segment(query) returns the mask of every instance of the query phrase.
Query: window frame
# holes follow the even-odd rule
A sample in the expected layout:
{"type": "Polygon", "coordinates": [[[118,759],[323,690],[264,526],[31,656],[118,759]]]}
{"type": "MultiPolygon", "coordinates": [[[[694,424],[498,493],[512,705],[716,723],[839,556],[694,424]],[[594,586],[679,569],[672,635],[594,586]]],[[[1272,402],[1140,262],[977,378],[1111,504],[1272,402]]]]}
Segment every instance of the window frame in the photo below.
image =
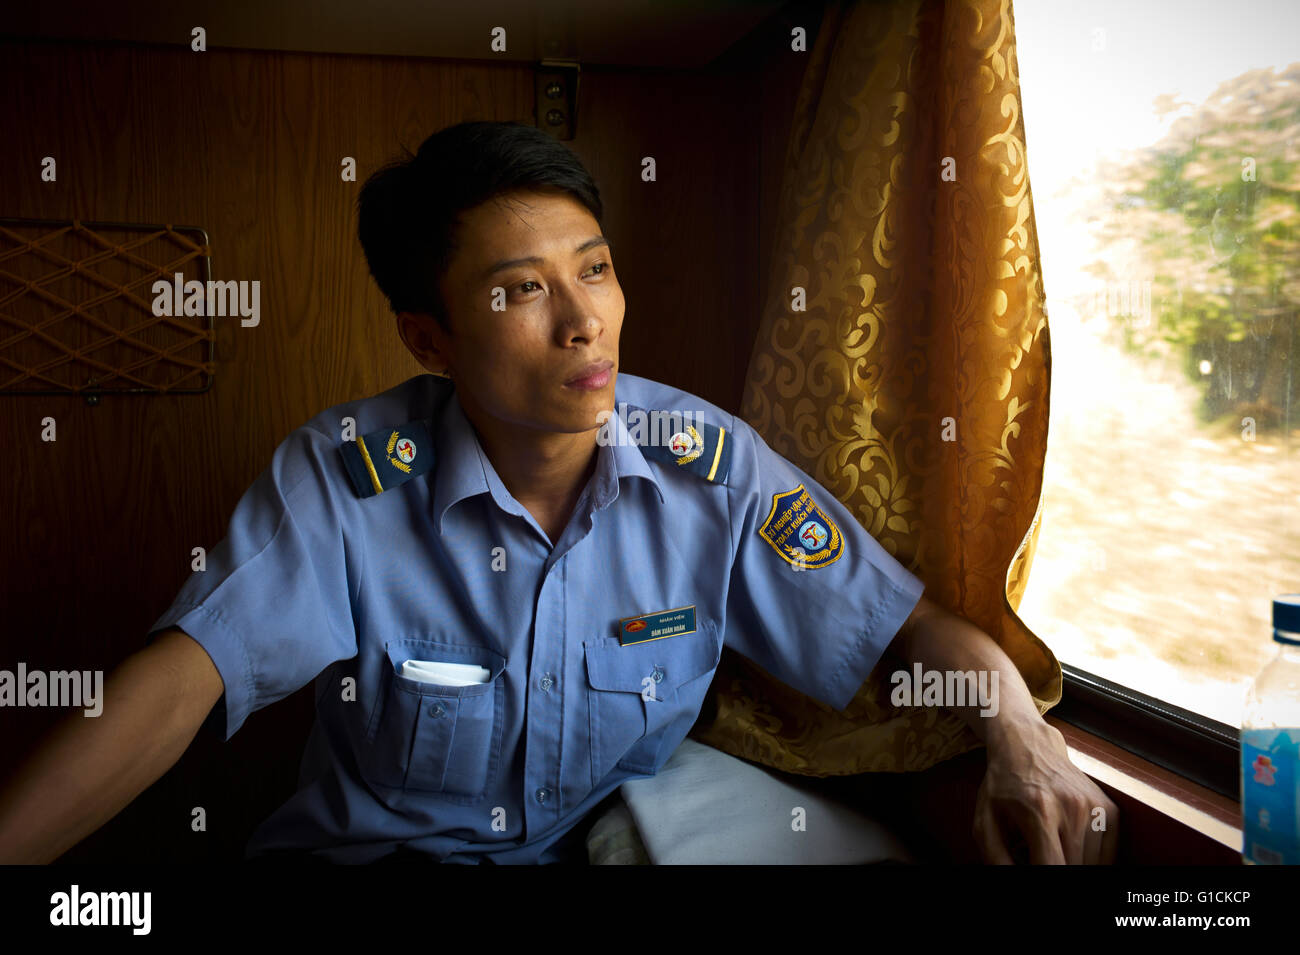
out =
{"type": "Polygon", "coordinates": [[[1062,699],[1047,713],[1238,803],[1240,799],[1240,736],[1239,729],[1135,690],[1062,662],[1062,699]]]}

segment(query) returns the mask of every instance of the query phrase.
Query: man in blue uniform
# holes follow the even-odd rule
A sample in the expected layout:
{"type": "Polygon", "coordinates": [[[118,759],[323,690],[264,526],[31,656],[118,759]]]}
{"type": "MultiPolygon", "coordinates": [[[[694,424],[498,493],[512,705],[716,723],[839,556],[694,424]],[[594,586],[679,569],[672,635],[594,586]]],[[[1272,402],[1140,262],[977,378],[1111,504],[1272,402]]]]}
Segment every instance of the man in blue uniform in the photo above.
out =
{"type": "MultiPolygon", "coordinates": [[[[257,831],[251,849],[306,848],[337,861],[374,861],[401,847],[451,861],[548,862],[547,850],[625,779],[658,770],[697,718],[724,641],[804,692],[842,709],[916,604],[922,587],[812,481],[765,446],[745,423],[688,393],[623,373],[612,390],[625,409],[588,434],[595,466],[568,521],[534,516],[502,479],[448,380],[424,374],[378,396],[329,409],[292,434],[236,509],[228,535],[152,629],[180,628],[205,646],[227,685],[213,719],[227,738],[255,711],[317,677],[318,719],[303,763],[303,788],[257,831]],[[776,495],[801,489],[812,491],[812,504],[778,509],[820,536],[802,571],[761,532],[776,495]],[[674,431],[696,445],[688,455],[635,441],[642,410],[674,409],[700,417],[674,431]],[[401,674],[409,660],[484,668],[483,681],[451,686],[401,674]],[[365,455],[342,454],[333,435],[353,420],[365,455]]],[[[587,329],[603,360],[618,329],[587,329]]],[[[556,388],[561,388],[581,362],[557,367],[556,388]]]]}
{"type": "Polygon", "coordinates": [[[316,680],[317,713],[295,795],[259,827],[248,849],[253,858],[290,850],[333,861],[370,862],[405,853],[446,862],[542,863],[580,858],[577,825],[624,781],[661,768],[696,720],[724,643],[797,689],[838,709],[846,706],[887,649],[931,667],[998,668],[1003,689],[997,718],[962,712],[988,745],[989,762],[979,819],[986,858],[1003,861],[1007,833],[1019,828],[1041,861],[1094,861],[1112,851],[1087,826],[1089,807],[1112,804],[1068,762],[1060,734],[1043,722],[1015,668],[990,637],[923,599],[923,583],[893,559],[828,491],[768,447],[746,422],[690,393],[618,370],[624,300],[600,226],[601,202],[587,172],[563,144],[520,124],[468,123],[434,134],[411,160],[382,169],[365,185],[360,202],[360,236],[372,271],[396,314],[403,341],[430,373],[322,412],[289,435],[234,511],[226,536],[149,632],[180,631],[202,646],[225,686],[207,724],[228,739],[251,713],[316,680]]]}

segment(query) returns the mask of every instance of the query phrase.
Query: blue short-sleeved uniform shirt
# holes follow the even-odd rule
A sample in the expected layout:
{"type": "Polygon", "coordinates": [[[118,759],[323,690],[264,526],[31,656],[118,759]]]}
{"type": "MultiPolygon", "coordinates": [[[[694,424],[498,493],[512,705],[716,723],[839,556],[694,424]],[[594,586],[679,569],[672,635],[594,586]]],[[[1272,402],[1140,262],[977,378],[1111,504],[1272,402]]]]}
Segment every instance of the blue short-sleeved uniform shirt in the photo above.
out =
{"type": "Polygon", "coordinates": [[[690,393],[623,372],[616,378],[615,412],[601,429],[596,468],[561,536],[554,542],[502,484],[447,379],[421,374],[386,392],[327,409],[289,435],[233,512],[227,534],[149,632],[179,627],[206,649],[225,683],[224,694],[206,724],[229,739],[251,713],[316,680],[317,717],[304,754],[298,792],[258,828],[247,854],[298,848],[338,862],[371,862],[403,848],[447,862],[543,863],[572,859],[578,850],[563,837],[627,778],[656,773],[696,721],[724,643],[791,686],[835,708],[846,707],[920,598],[924,584],[886,552],[834,496],[773,450],[743,421],[690,393]],[[474,665],[487,681],[455,686],[401,675],[407,660],[474,665]],[[343,440],[349,417],[357,440],[343,440]]]}

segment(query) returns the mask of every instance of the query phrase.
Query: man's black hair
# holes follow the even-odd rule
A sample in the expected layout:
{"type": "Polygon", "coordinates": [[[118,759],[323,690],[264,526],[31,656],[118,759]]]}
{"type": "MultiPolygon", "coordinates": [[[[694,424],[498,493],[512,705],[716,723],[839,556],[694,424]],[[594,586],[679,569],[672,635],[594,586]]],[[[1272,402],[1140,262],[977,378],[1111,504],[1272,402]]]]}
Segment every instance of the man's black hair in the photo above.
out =
{"type": "Polygon", "coordinates": [[[358,234],[371,272],[394,312],[408,311],[432,315],[448,331],[448,313],[437,288],[457,249],[457,215],[505,193],[517,190],[562,190],[586,208],[600,225],[604,211],[595,182],[574,151],[536,127],[517,122],[469,121],[448,127],[428,137],[413,157],[404,147],[405,158],[390,163],[369,176],[358,197],[358,234]]]}

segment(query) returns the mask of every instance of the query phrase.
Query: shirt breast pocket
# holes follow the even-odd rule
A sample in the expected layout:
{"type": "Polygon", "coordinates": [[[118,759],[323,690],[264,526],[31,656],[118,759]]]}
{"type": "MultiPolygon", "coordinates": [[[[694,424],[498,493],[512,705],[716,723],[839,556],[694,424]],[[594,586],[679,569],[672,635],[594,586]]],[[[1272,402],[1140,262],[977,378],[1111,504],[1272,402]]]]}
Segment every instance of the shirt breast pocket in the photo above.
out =
{"type": "Polygon", "coordinates": [[[471,802],[484,794],[495,780],[501,751],[505,658],[490,649],[416,639],[389,640],[383,667],[385,681],[383,699],[371,718],[358,760],[362,775],[373,785],[410,792],[438,794],[452,801],[471,802]],[[489,670],[488,682],[459,686],[423,682],[400,675],[400,668],[407,659],[477,665],[489,670]]]}
{"type": "Polygon", "coordinates": [[[615,767],[635,773],[654,774],[666,753],[662,752],[665,739],[687,733],[698,715],[710,678],[717,665],[722,650],[709,623],[698,632],[624,646],[597,639],[583,643],[589,685],[589,728],[593,788],[615,767]]]}

